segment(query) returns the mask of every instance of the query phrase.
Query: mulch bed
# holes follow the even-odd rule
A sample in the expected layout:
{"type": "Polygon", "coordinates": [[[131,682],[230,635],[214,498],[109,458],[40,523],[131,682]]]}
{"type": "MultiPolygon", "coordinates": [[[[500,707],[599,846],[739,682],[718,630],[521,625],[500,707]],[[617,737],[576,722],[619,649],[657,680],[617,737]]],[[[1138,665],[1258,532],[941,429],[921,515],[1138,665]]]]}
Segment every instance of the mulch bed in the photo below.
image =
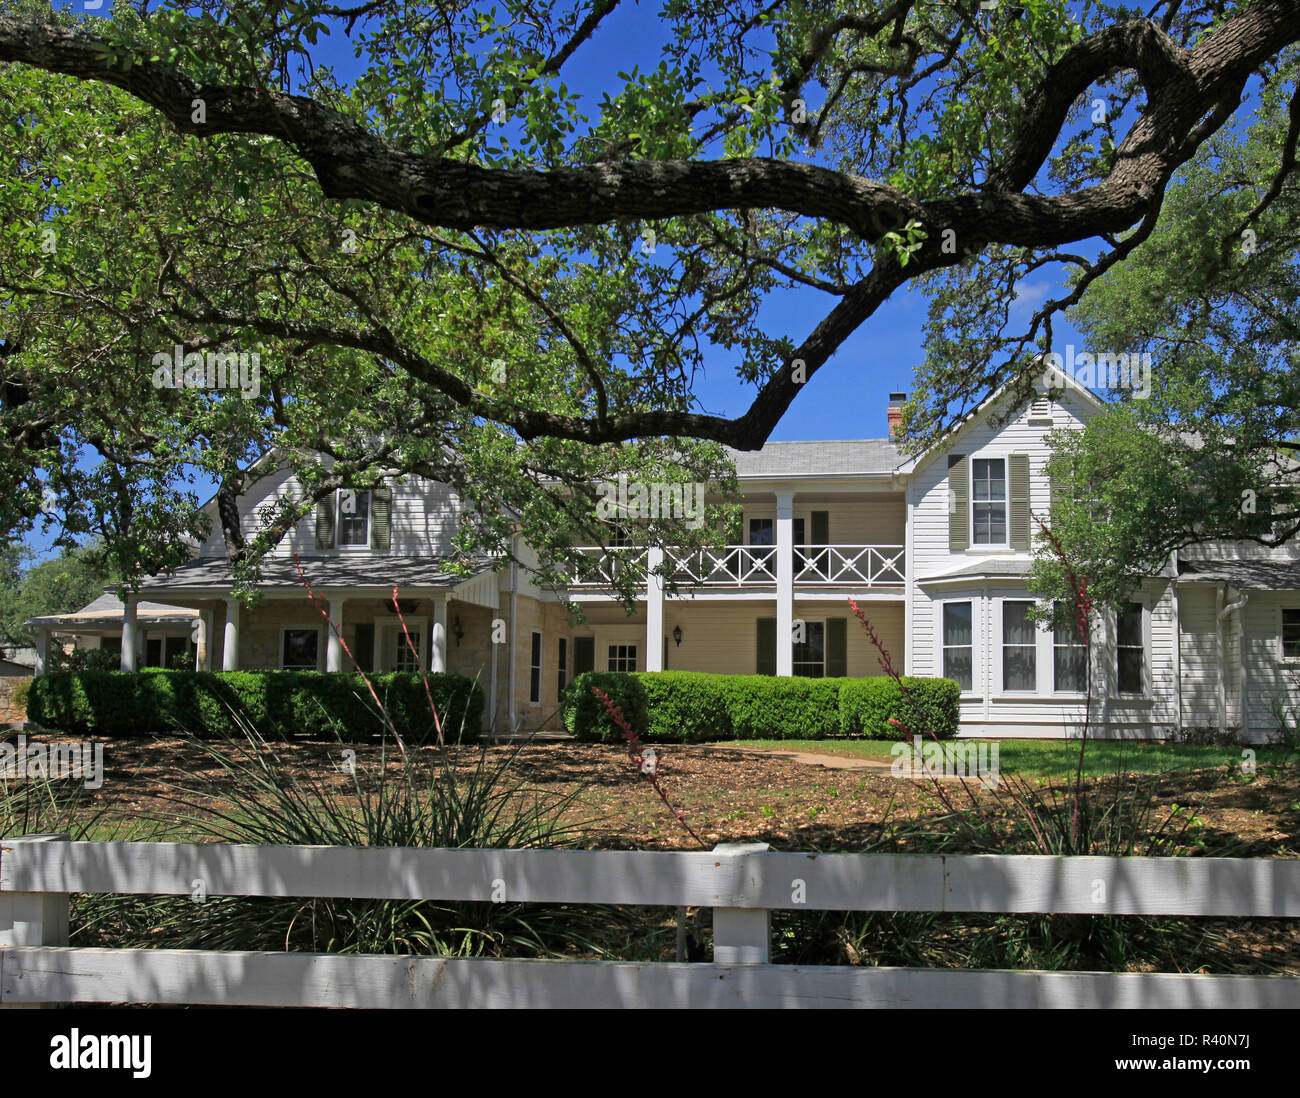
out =
{"type": "MultiPolygon", "coordinates": [[[[781,850],[907,849],[904,843],[880,846],[883,822],[912,820],[940,828],[947,812],[930,783],[898,780],[886,774],[825,768],[756,753],[720,751],[688,746],[656,745],[661,783],[673,804],[704,842],[766,842],[781,850]]],[[[561,794],[582,790],[569,819],[583,828],[582,846],[610,849],[698,849],[696,842],[675,819],[620,747],[565,742],[487,747],[489,764],[516,752],[511,771],[528,789],[561,794]]],[[[1154,779],[1158,803],[1164,808],[1192,805],[1205,825],[1197,830],[1209,854],[1300,857],[1300,767],[1263,768],[1249,783],[1221,768],[1154,779]]],[[[114,818],[160,818],[175,812],[175,787],[189,789],[222,779],[222,769],[191,741],[178,738],[105,739],[103,787],[87,796],[114,818]]],[[[296,742],[275,744],[273,749],[289,773],[345,795],[352,780],[342,769],[344,745],[296,742]]],[[[382,754],[377,745],[349,745],[362,779],[377,774],[382,754]]],[[[451,748],[457,768],[473,766],[479,759],[478,747],[451,748]]],[[[992,795],[973,781],[966,784],[984,805],[993,805],[992,795]]],[[[392,774],[400,771],[401,759],[390,744],[385,765],[392,774]]],[[[438,751],[428,747],[414,750],[417,757],[435,765],[438,751]]],[[[959,786],[944,784],[955,805],[967,803],[959,786]]]]}

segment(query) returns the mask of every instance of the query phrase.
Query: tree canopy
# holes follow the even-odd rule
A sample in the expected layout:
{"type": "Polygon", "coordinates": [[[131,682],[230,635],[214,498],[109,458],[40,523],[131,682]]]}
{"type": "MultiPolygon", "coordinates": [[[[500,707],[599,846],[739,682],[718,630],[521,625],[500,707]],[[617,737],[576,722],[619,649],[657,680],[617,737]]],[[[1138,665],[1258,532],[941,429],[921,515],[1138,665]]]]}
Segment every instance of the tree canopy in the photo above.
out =
{"type": "MultiPolygon", "coordinates": [[[[620,3],[415,4],[407,1],[115,4],[110,18],[82,19],[22,0],[0,3],[0,372],[0,529],[19,535],[52,512],[70,536],[102,534],[127,580],[176,561],[205,523],[185,478],[215,477],[227,546],[246,569],[327,491],[409,472],[446,481],[478,508],[461,547],[500,549],[513,525],[561,569],[568,547],[593,538],[594,483],[626,471],[642,479],[729,482],[723,445],[758,448],[821,366],[901,287],[917,283],[934,293],[935,310],[919,392],[904,423],[921,447],[1002,380],[1032,385],[1034,352],[1050,348],[1053,320],[1151,236],[1173,175],[1227,127],[1252,124],[1241,102],[1250,80],[1275,96],[1300,29],[1300,9],[1289,0],[1168,0],[1150,5],[1058,0],[854,0],[844,3],[666,0],[657,68],[620,74],[594,106],[565,85],[620,3]],[[247,544],[231,516],[252,457],[276,447],[308,491],[265,514],[265,531],[247,544]],[[691,388],[707,351],[722,348],[755,396],[734,419],[708,413],[691,388]],[[1024,332],[1007,323],[1018,280],[1044,268],[1073,274],[1073,293],[1038,310],[1024,332]],[[771,330],[762,306],[792,287],[817,292],[826,305],[804,332],[771,330]],[[239,386],[176,387],[187,354],[239,358],[239,386]],[[359,64],[346,80],[324,61],[323,44],[346,39],[359,64]]],[[[1254,162],[1271,176],[1290,171],[1293,131],[1254,162]]],[[[1237,195],[1271,203],[1253,177],[1234,181],[1237,195]]]]}

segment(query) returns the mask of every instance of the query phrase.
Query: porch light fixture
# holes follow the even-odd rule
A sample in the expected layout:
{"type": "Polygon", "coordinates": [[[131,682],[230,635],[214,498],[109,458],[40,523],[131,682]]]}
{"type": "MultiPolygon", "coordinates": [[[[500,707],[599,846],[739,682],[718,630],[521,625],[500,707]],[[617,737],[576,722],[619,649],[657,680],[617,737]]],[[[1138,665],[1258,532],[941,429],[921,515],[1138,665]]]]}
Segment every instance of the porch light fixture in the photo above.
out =
{"type": "Polygon", "coordinates": [[[454,617],[452,627],[452,634],[455,639],[457,647],[459,646],[464,634],[458,615],[454,617]]]}
{"type": "Polygon", "coordinates": [[[680,625],[676,625],[672,633],[673,638],[677,647],[680,647],[683,634],[680,625]]]}

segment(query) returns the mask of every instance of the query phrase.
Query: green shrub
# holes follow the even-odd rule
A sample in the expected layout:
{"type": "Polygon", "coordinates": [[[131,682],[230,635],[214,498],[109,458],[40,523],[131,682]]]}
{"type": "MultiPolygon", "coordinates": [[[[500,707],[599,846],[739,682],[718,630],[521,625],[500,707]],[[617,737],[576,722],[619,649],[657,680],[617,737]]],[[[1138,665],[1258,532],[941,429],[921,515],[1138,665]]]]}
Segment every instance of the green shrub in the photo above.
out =
{"type": "Polygon", "coordinates": [[[623,732],[606,709],[604,704],[592,691],[593,687],[605,692],[620,710],[624,718],[640,737],[644,738],[647,731],[647,696],[639,677],[633,674],[589,671],[579,674],[566,686],[562,703],[565,726],[578,740],[585,742],[619,743],[623,738],[623,732]]]}
{"type": "Polygon", "coordinates": [[[11,694],[11,704],[16,709],[25,709],[30,694],[31,684],[34,680],[30,678],[23,678],[16,683],[11,694]]]}
{"type": "MultiPolygon", "coordinates": [[[[149,669],[138,672],[56,672],[34,679],[29,695],[28,718],[42,727],[80,735],[143,735],[181,731],[203,736],[229,736],[239,729],[230,712],[236,709],[261,736],[278,739],[297,737],[366,741],[384,728],[360,673],[293,671],[198,672],[149,669]]],[[[415,672],[386,672],[368,676],[401,736],[420,743],[434,735],[434,724],[420,675],[415,672]]],[[[475,739],[481,727],[485,695],[477,683],[456,674],[429,674],[429,688],[448,739],[475,739]]]]}
{"type": "Polygon", "coordinates": [[[644,689],[648,711],[648,724],[644,739],[654,742],[695,743],[735,738],[729,698],[735,691],[734,681],[743,677],[681,671],[638,673],[636,677],[644,689]]]}
{"type": "Polygon", "coordinates": [[[728,703],[735,739],[820,739],[838,734],[840,725],[838,707],[840,679],[789,677],[756,675],[752,676],[729,676],[728,703]]]}
{"type": "Polygon", "coordinates": [[[915,706],[915,710],[909,710],[897,683],[888,676],[842,680],[839,702],[840,732],[844,735],[880,739],[905,740],[909,733],[890,722],[893,717],[914,734],[928,736],[932,733],[941,738],[953,738],[958,731],[960,687],[954,680],[906,677],[902,680],[915,706]]]}

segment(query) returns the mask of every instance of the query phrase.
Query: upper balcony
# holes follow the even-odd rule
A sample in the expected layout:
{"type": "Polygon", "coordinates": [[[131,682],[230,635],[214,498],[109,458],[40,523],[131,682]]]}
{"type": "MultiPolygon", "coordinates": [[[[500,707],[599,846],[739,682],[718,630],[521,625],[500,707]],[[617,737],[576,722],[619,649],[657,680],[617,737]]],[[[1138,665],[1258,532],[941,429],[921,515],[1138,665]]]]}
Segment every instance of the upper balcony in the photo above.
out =
{"type": "MultiPolygon", "coordinates": [[[[905,547],[901,545],[824,544],[793,546],[793,584],[796,589],[845,587],[901,590],[905,583],[905,547]]],[[[681,551],[666,549],[663,555],[674,579],[683,587],[751,589],[777,588],[777,548],[770,545],[730,545],[717,550],[681,551]]],[[[579,590],[597,590],[610,587],[623,569],[630,567],[642,572],[648,567],[648,550],[645,546],[603,547],[579,547],[595,564],[593,575],[572,578],[570,587],[579,590]]]]}

